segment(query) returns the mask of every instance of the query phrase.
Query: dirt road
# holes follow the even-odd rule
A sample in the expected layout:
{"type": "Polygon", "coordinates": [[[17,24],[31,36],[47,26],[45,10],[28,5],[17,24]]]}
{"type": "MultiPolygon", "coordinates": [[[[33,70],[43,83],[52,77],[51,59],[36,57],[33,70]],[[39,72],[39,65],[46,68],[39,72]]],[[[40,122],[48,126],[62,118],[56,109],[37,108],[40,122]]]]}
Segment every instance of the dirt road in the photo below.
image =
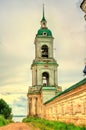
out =
{"type": "Polygon", "coordinates": [[[27,124],[23,123],[11,123],[11,124],[1,127],[0,126],[0,130],[39,130],[34,128],[30,125],[29,127],[27,124]]]}

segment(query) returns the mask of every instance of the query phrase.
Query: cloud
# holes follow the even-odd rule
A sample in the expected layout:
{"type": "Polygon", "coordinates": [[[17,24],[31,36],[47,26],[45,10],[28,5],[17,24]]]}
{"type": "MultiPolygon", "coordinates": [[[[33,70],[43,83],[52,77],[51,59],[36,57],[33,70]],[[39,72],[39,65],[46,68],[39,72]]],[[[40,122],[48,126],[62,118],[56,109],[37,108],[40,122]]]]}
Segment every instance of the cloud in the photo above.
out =
{"type": "Polygon", "coordinates": [[[12,113],[15,115],[22,115],[23,114],[24,115],[25,114],[26,116],[27,112],[27,104],[28,106],[27,101],[27,95],[25,94],[20,94],[22,93],[18,94],[14,94],[10,95],[12,94],[8,95],[10,94],[6,95],[7,94],[3,95],[0,94],[0,98],[2,98],[9,104],[12,109],[12,113]]]}
{"type": "Polygon", "coordinates": [[[24,97],[22,94],[21,96],[14,100],[13,102],[13,106],[22,107],[24,108],[26,105],[27,101],[25,97],[27,96],[24,97]]]}
{"type": "Polygon", "coordinates": [[[21,95],[21,96],[14,100],[12,104],[13,109],[13,113],[17,115],[24,114],[22,115],[26,114],[24,115],[28,114],[26,113],[27,111],[27,107],[28,103],[27,105],[27,99],[25,95],[21,95]]]}

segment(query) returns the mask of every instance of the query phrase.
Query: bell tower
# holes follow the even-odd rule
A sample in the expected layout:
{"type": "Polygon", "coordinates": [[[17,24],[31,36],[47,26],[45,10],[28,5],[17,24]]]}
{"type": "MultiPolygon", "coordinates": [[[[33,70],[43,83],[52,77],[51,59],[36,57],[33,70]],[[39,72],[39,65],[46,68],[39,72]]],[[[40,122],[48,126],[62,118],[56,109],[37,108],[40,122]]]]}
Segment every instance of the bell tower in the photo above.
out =
{"type": "Polygon", "coordinates": [[[28,96],[28,105],[29,103],[28,111],[29,109],[28,115],[38,115],[38,117],[41,113],[41,107],[43,103],[44,103],[53,97],[59,92],[61,91],[61,87],[58,86],[57,77],[58,79],[57,73],[57,69],[58,65],[56,61],[53,56],[53,41],[54,39],[51,30],[49,30],[47,26],[47,22],[45,18],[44,5],[43,6],[43,14],[41,22],[41,26],[39,30],[37,32],[34,43],[35,45],[35,58],[31,66],[32,74],[32,86],[30,87],[29,88],[27,96],[28,96]]]}

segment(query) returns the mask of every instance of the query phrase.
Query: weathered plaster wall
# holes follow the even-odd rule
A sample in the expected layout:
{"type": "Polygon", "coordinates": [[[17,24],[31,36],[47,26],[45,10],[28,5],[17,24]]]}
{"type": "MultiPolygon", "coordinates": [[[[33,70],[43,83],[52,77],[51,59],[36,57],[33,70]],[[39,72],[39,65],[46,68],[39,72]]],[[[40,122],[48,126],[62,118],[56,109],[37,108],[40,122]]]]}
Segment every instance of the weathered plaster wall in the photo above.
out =
{"type": "MultiPolygon", "coordinates": [[[[50,90],[49,89],[45,90],[47,89],[43,89],[41,94],[42,100],[43,103],[47,101],[51,98],[55,96],[55,91],[57,90],[53,87],[55,89],[52,89],[52,86],[50,90]]],[[[49,88],[51,87],[46,87],[49,88]]]]}
{"type": "Polygon", "coordinates": [[[41,96],[40,94],[29,94],[27,95],[28,99],[28,116],[39,116],[39,118],[42,112],[41,110],[42,108],[42,103],[41,99],[42,101],[41,96]]]}
{"type": "Polygon", "coordinates": [[[84,83],[84,84],[77,87],[68,92],[62,94],[52,99],[44,104],[43,109],[42,117],[49,120],[53,120],[60,121],[68,123],[74,123],[76,125],[84,125],[82,124],[86,125],[86,83],[84,83]]]}

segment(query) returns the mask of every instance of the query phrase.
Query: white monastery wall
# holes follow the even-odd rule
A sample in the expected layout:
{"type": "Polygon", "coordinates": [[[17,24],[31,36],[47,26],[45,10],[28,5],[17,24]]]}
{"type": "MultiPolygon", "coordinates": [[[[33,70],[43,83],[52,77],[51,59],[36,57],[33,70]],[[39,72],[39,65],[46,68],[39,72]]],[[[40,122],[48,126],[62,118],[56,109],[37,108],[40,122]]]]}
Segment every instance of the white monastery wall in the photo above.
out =
{"type": "Polygon", "coordinates": [[[43,115],[42,114],[43,118],[50,120],[53,120],[60,121],[68,123],[72,123],[76,125],[86,125],[86,83],[82,85],[81,85],[74,89],[68,92],[64,92],[60,95],[59,95],[56,97],[55,97],[44,104],[44,108],[43,115]]]}

